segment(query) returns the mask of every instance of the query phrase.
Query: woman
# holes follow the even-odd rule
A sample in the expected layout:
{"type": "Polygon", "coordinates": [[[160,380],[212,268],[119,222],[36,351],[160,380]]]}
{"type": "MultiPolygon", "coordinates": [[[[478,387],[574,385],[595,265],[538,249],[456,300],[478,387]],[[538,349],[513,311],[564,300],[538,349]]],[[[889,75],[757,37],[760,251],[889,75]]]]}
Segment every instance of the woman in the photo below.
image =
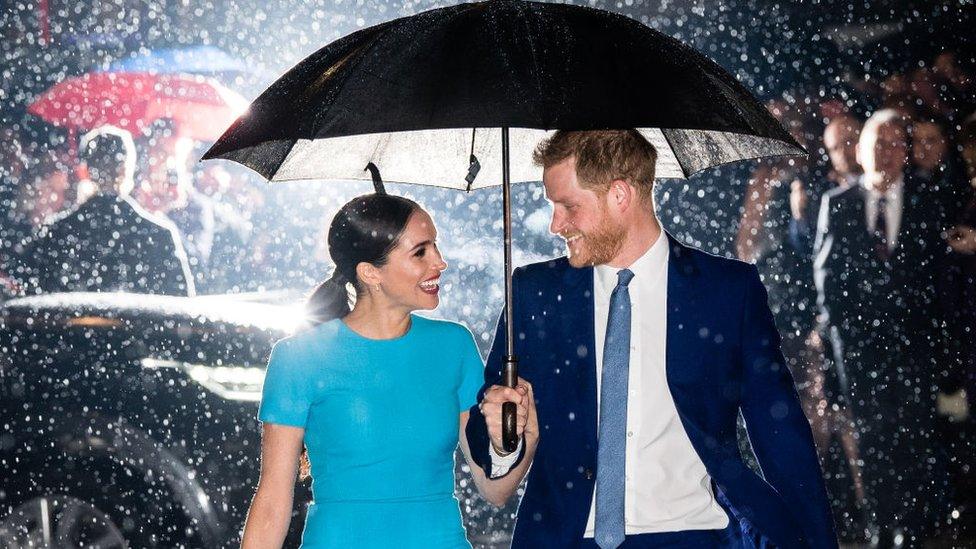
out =
{"type": "Polygon", "coordinates": [[[523,434],[527,457],[513,473],[492,481],[471,461],[464,434],[469,411],[483,382],[483,365],[469,330],[458,324],[411,315],[414,310],[434,309],[438,305],[439,277],[446,266],[436,245],[436,231],[430,216],[412,200],[378,193],[359,197],[344,205],[331,223],[328,239],[330,255],[336,266],[333,276],[316,290],[309,301],[317,327],[277,343],[271,354],[259,417],[263,422],[261,479],[245,525],[242,548],[281,547],[292,512],[293,489],[304,442],[310,464],[314,502],[308,509],[302,548],[351,547],[468,548],[454,491],[454,453],[459,441],[479,490],[490,502],[501,506],[512,494],[524,475],[537,445],[538,429],[530,384],[523,382],[508,395],[518,406],[518,428],[523,434]],[[350,311],[348,288],[355,291],[355,303],[350,311]]]}

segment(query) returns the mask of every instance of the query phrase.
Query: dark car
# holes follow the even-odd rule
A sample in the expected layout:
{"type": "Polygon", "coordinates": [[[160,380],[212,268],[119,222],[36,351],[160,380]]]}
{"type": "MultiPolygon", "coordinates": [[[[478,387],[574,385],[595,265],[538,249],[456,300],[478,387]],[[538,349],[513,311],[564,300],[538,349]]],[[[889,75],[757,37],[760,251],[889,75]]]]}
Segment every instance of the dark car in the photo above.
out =
{"type": "MultiPolygon", "coordinates": [[[[301,311],[224,296],[188,298],[123,294],[76,293],[15,299],[0,306],[0,547],[219,547],[236,545],[259,474],[260,427],[256,417],[265,364],[273,342],[295,329],[301,311]]],[[[296,491],[296,513],[286,546],[298,546],[308,490],[302,483],[296,491]]]]}

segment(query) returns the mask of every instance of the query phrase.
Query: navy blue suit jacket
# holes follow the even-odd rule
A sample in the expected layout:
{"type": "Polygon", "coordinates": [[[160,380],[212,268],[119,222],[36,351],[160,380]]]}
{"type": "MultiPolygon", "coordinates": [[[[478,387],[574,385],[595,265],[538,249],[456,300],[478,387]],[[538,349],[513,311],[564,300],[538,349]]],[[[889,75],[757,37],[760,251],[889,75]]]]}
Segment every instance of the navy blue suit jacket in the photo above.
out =
{"type": "MultiPolygon", "coordinates": [[[[667,287],[667,379],[681,420],[693,446],[735,517],[782,548],[804,547],[833,548],[837,543],[821,472],[810,429],[779,346],[780,341],[757,270],[749,264],[714,256],[683,246],[668,235],[670,248],[667,287]],[[742,411],[750,440],[763,474],[758,476],[741,460],[737,439],[737,416],[742,411]]],[[[540,427],[540,440],[520,506],[513,541],[513,548],[579,547],[592,503],[597,463],[597,416],[593,286],[593,268],[572,268],[565,257],[519,268],[514,275],[515,347],[521,376],[533,384],[540,427]]],[[[489,437],[478,405],[471,408],[466,434],[475,462],[490,472],[489,437]]],[[[500,382],[505,328],[503,314],[486,367],[484,390],[500,382]]]]}

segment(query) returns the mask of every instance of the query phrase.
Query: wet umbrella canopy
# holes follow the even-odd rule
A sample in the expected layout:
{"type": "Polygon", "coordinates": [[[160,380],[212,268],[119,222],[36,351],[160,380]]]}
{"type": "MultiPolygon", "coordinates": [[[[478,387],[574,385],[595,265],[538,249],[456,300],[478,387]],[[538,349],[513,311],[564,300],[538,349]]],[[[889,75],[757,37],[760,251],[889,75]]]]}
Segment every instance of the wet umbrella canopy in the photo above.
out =
{"type": "Polygon", "coordinates": [[[505,0],[493,0],[438,9],[367,28],[330,44],[299,63],[252,103],[248,113],[230,128],[204,157],[236,160],[273,181],[300,179],[362,179],[367,161],[379,167],[385,180],[469,189],[501,183],[501,127],[528,129],[512,131],[511,180],[538,181],[541,173],[531,162],[531,151],[547,129],[641,128],[659,151],[658,178],[682,178],[708,167],[737,160],[803,152],[794,140],[730,74],[695,50],[634,20],[605,11],[567,5],[505,0]],[[472,153],[482,166],[472,185],[465,180],[472,153]]]}

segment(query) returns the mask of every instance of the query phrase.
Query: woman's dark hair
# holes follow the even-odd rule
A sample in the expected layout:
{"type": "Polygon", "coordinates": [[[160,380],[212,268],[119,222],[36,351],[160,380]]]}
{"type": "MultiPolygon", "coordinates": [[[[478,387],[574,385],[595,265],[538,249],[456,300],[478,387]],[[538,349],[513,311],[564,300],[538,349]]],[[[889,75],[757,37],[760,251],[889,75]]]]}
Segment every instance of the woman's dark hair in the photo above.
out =
{"type": "Polygon", "coordinates": [[[380,194],[371,194],[354,198],[340,209],[331,222],[328,235],[329,254],[335,266],[332,276],[313,291],[306,304],[306,312],[314,325],[347,315],[351,309],[350,297],[347,285],[352,283],[357,293],[362,290],[356,277],[356,266],[363,261],[379,267],[386,263],[389,255],[396,245],[411,215],[421,207],[415,202],[399,196],[380,194]]]}

